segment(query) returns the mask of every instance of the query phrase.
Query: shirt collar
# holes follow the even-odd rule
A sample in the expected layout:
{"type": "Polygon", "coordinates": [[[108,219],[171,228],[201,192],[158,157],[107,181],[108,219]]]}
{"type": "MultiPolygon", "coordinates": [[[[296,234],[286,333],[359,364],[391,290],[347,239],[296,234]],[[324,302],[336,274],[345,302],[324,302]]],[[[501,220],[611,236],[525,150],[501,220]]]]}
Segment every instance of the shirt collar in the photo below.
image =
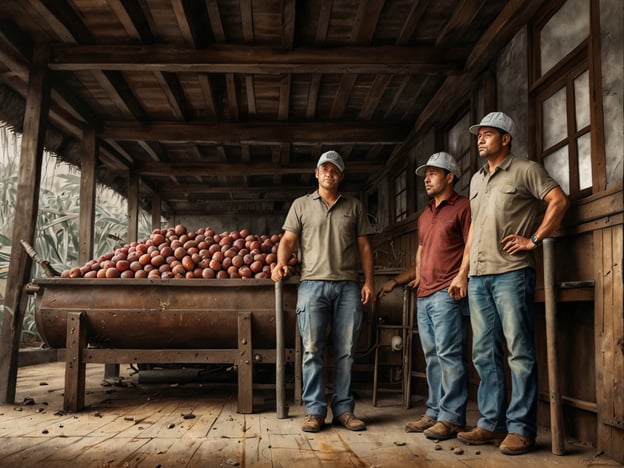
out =
{"type": "MultiPolygon", "coordinates": [[[[446,204],[452,205],[456,202],[459,197],[459,194],[454,191],[453,191],[449,197],[445,200],[442,201],[439,206],[443,206],[441,205],[446,204]]],[[[432,197],[429,201],[427,206],[432,210],[436,209],[435,203],[435,199],[433,198],[432,197]]]]}
{"type": "MultiPolygon", "coordinates": [[[[515,158],[510,152],[504,159],[497,167],[496,170],[500,169],[503,170],[508,170],[512,163],[515,158]]],[[[479,168],[480,173],[485,176],[489,175],[489,166],[487,162],[479,168]]]]}

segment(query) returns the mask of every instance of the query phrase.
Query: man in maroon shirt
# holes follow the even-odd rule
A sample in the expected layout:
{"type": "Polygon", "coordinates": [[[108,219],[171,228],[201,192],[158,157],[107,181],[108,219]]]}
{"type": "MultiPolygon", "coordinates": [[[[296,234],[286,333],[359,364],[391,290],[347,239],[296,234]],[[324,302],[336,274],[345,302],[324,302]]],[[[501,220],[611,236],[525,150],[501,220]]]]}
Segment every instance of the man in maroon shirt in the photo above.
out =
{"type": "Polygon", "coordinates": [[[453,157],[449,153],[440,152],[432,155],[426,164],[417,168],[416,174],[424,177],[425,191],[431,199],[418,219],[418,244],[413,279],[408,285],[417,289],[417,320],[420,338],[425,358],[428,393],[425,413],[419,420],[407,423],[405,430],[409,432],[424,432],[425,436],[432,439],[450,439],[464,429],[466,421],[465,414],[468,394],[467,385],[467,361],[465,357],[465,343],[468,319],[468,310],[466,297],[467,285],[467,272],[459,273],[471,220],[469,199],[456,193],[452,187],[462,174],[453,157]]]}

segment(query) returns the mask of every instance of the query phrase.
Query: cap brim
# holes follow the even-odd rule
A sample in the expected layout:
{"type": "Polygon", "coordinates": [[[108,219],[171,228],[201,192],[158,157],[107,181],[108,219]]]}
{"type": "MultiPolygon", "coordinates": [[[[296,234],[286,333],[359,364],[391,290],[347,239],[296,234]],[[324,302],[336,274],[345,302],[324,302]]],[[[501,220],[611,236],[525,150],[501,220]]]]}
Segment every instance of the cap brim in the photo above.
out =
{"type": "Polygon", "coordinates": [[[424,176],[425,174],[426,169],[427,165],[421,165],[423,166],[419,166],[415,171],[415,174],[419,176],[424,176]]]}
{"type": "Polygon", "coordinates": [[[477,135],[479,130],[482,126],[483,125],[478,124],[477,125],[473,125],[470,127],[469,128],[469,132],[474,135],[477,135]]]}

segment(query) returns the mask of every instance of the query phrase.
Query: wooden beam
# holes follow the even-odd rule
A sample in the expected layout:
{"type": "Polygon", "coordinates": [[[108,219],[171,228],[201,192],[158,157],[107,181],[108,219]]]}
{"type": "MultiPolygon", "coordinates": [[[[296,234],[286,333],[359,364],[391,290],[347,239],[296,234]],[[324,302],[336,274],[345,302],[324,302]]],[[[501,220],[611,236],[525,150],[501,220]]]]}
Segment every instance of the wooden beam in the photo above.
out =
{"type": "Polygon", "coordinates": [[[373,116],[376,109],[387,87],[392,79],[392,75],[380,75],[382,74],[376,76],[362,107],[358,115],[358,120],[370,120],[373,116]]]}
{"type": "Polygon", "coordinates": [[[287,53],[281,50],[265,46],[250,46],[223,44],[215,44],[202,49],[191,49],[166,45],[119,45],[115,47],[95,45],[52,45],[50,53],[49,65],[52,70],[82,70],[154,71],[269,74],[292,73],[369,73],[406,74],[427,73],[448,74],[459,73],[463,70],[468,51],[462,48],[445,49],[428,46],[378,46],[315,48],[297,48],[287,53]]]}
{"type": "Polygon", "coordinates": [[[109,5],[116,15],[131,39],[138,40],[147,43],[154,43],[154,38],[145,15],[140,5],[137,0],[108,0],[109,5]]]}
{"type": "Polygon", "coordinates": [[[34,51],[26,100],[22,138],[15,213],[12,238],[12,249],[6,286],[6,295],[4,302],[2,326],[0,330],[0,397],[3,403],[13,403],[15,398],[19,349],[26,298],[23,292],[24,285],[29,281],[32,261],[25,249],[19,248],[21,239],[35,246],[34,238],[40,189],[41,168],[43,156],[43,147],[50,96],[49,73],[46,63],[47,49],[41,46],[36,46],[34,51]]]}
{"type": "Polygon", "coordinates": [[[439,34],[436,40],[436,47],[443,47],[449,43],[452,43],[458,39],[464,37],[465,32],[479,12],[486,0],[462,0],[455,9],[451,17],[439,34]]]}
{"type": "Polygon", "coordinates": [[[357,10],[349,43],[355,45],[367,45],[371,43],[376,30],[380,15],[385,3],[385,0],[362,0],[357,10]]]}
{"type": "Polygon", "coordinates": [[[295,29],[296,9],[295,0],[282,0],[281,11],[281,41],[282,49],[287,50],[292,50],[294,46],[294,35],[295,29]]]}
{"type": "Polygon", "coordinates": [[[209,74],[200,74],[198,78],[200,86],[204,100],[205,105],[204,107],[206,115],[206,119],[215,121],[217,118],[216,106],[215,104],[214,95],[210,78],[209,74]]]}
{"type": "Polygon", "coordinates": [[[251,123],[173,122],[156,122],[146,123],[118,121],[114,122],[105,122],[99,132],[99,137],[108,140],[126,140],[130,141],[143,140],[176,141],[211,142],[219,144],[249,142],[278,142],[287,141],[312,144],[321,143],[331,144],[348,143],[362,143],[371,142],[383,144],[396,144],[402,142],[409,130],[409,124],[401,122],[380,122],[368,121],[346,122],[257,122],[251,123]]]}
{"type": "Polygon", "coordinates": [[[509,0],[499,15],[490,25],[480,38],[473,48],[466,62],[466,70],[470,72],[477,73],[485,68],[498,53],[503,46],[513,37],[521,26],[525,25],[528,21],[545,2],[545,0],[509,0]]]}
{"type": "Polygon", "coordinates": [[[205,0],[208,16],[215,43],[221,43],[225,42],[225,34],[222,23],[219,9],[217,0],[205,0]]]}
{"type": "MultiPolygon", "coordinates": [[[[292,163],[282,167],[270,163],[262,164],[235,164],[231,163],[211,164],[200,162],[171,163],[165,162],[158,163],[149,162],[147,163],[137,163],[135,168],[138,175],[151,176],[236,176],[241,177],[253,175],[266,175],[305,174],[314,172],[314,164],[296,164],[292,163]]],[[[380,171],[385,167],[383,163],[364,162],[349,162],[348,173],[375,173],[380,171]]]]}
{"type": "MultiPolygon", "coordinates": [[[[277,188],[274,184],[268,185],[244,186],[240,184],[209,185],[207,184],[191,184],[177,185],[170,184],[163,185],[160,191],[163,195],[174,196],[180,194],[213,194],[234,192],[245,193],[271,192],[288,193],[301,191],[303,185],[281,185],[277,188]]],[[[347,183],[343,182],[340,189],[353,192],[361,190],[361,186],[355,184],[351,185],[347,183]]],[[[311,167],[309,172],[313,173],[313,167],[311,167]]]]}
{"type": "Polygon", "coordinates": [[[311,77],[307,99],[305,116],[306,120],[314,120],[316,115],[316,111],[318,96],[320,88],[322,76],[320,73],[314,73],[311,77]]]}
{"type": "Polygon", "coordinates": [[[413,2],[412,3],[412,8],[407,16],[396,41],[396,45],[401,46],[408,44],[413,34],[419,26],[421,20],[428,8],[430,0],[418,0],[413,2]]]}
{"type": "Polygon", "coordinates": [[[329,116],[330,119],[338,119],[343,116],[356,81],[357,81],[357,75],[352,73],[344,73],[342,77],[334,98],[329,116]]]}
{"type": "Polygon", "coordinates": [[[330,19],[333,0],[322,0],[319,16],[317,24],[317,29],[315,39],[315,45],[322,46],[325,42],[326,38],[329,27],[329,23],[330,19]]]}
{"type": "Polygon", "coordinates": [[[81,156],[80,179],[80,202],[79,225],[79,240],[78,263],[81,265],[93,258],[94,248],[94,233],[96,194],[96,164],[98,157],[98,145],[94,130],[90,129],[85,132],[83,143],[84,150],[81,156]]]}
{"type": "Polygon", "coordinates": [[[139,179],[139,175],[133,170],[131,170],[128,177],[128,190],[127,203],[128,217],[127,242],[137,241],[138,237],[138,224],[139,202],[138,197],[140,180],[139,179]]]}

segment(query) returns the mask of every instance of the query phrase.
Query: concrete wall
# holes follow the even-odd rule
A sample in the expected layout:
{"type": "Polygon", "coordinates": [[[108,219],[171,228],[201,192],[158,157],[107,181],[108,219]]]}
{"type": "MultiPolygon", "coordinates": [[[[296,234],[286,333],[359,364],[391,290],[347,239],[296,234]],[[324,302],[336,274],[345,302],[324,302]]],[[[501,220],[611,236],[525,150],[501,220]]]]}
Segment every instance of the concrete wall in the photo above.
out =
{"type": "Polygon", "coordinates": [[[604,114],[607,186],[623,182],[624,124],[624,26],[624,3],[620,0],[602,0],[600,3],[602,83],[604,114]]]}
{"type": "Polygon", "coordinates": [[[512,142],[512,151],[514,155],[526,158],[528,153],[528,73],[527,28],[525,26],[505,47],[498,56],[496,65],[498,110],[504,112],[514,120],[516,129],[512,142]]]}

